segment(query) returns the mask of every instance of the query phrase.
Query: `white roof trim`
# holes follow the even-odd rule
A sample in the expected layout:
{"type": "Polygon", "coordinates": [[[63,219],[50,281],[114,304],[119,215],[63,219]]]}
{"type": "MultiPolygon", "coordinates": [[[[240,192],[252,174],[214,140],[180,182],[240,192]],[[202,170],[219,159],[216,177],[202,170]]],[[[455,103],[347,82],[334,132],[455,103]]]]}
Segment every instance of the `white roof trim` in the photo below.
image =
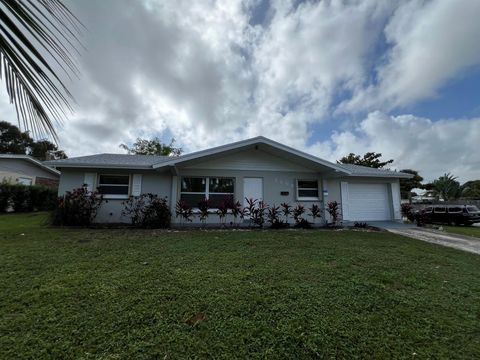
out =
{"type": "Polygon", "coordinates": [[[18,154],[0,154],[0,159],[4,158],[9,159],[20,159],[28,161],[35,164],[43,169],[52,173],[59,176],[61,172],[48,166],[44,164],[40,161],[28,155],[18,154]]]}
{"type": "Polygon", "coordinates": [[[193,160],[211,155],[217,154],[223,152],[228,151],[247,146],[259,144],[265,144],[277,149],[282,150],[324,166],[331,168],[334,170],[347,174],[351,174],[351,172],[335,164],[298,150],[261,136],[257,137],[207,149],[196,152],[173,158],[172,160],[159,163],[153,165],[154,170],[155,169],[166,166],[171,166],[186,161],[193,160]]]}

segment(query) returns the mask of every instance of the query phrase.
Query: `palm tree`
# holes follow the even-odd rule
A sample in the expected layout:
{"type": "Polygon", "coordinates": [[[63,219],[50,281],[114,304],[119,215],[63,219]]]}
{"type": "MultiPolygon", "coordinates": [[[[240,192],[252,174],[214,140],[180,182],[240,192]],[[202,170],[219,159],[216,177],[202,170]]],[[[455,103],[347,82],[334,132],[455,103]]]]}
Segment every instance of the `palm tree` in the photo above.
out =
{"type": "Polygon", "coordinates": [[[73,111],[72,106],[73,98],[58,74],[63,71],[71,80],[71,75],[78,76],[79,71],[74,59],[74,53],[78,54],[77,47],[81,46],[78,36],[83,26],[68,8],[59,0],[0,0],[0,78],[4,82],[11,103],[15,104],[19,125],[23,124],[24,128],[33,132],[34,136],[50,136],[57,140],[55,125],[60,125],[67,114],[73,111]]]}

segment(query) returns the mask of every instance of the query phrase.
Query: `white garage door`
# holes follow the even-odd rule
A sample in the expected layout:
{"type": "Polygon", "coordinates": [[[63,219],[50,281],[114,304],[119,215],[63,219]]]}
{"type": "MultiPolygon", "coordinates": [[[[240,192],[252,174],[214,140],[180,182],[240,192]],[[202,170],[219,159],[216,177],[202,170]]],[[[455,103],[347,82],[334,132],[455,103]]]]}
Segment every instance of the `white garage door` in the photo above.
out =
{"type": "Polygon", "coordinates": [[[387,184],[348,183],[348,194],[349,216],[349,220],[356,221],[388,220],[392,219],[390,207],[390,200],[388,194],[388,189],[387,184]]]}

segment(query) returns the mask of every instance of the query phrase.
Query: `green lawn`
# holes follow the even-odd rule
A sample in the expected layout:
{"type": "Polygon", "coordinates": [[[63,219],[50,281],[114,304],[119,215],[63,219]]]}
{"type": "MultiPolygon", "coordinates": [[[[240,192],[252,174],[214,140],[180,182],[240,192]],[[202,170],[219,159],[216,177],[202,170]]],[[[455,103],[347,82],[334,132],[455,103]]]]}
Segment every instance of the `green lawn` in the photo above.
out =
{"type": "Polygon", "coordinates": [[[454,233],[464,235],[476,237],[480,237],[480,227],[468,226],[443,226],[444,230],[450,233],[454,233]]]}
{"type": "Polygon", "coordinates": [[[42,225],[45,215],[0,216],[0,359],[80,358],[85,359],[273,358],[289,358],[480,358],[480,256],[390,234],[346,231],[150,231],[75,229],[53,229],[42,225]]]}

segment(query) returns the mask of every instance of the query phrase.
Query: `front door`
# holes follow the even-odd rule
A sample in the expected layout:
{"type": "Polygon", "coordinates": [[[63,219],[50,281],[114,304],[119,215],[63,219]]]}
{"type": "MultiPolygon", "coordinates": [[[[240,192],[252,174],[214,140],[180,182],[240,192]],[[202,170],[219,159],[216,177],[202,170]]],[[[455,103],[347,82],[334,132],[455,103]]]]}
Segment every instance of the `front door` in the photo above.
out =
{"type": "Polygon", "coordinates": [[[244,182],[243,193],[244,197],[243,202],[244,207],[248,207],[247,199],[257,199],[257,205],[259,201],[263,201],[263,178],[244,178],[244,182]]]}

